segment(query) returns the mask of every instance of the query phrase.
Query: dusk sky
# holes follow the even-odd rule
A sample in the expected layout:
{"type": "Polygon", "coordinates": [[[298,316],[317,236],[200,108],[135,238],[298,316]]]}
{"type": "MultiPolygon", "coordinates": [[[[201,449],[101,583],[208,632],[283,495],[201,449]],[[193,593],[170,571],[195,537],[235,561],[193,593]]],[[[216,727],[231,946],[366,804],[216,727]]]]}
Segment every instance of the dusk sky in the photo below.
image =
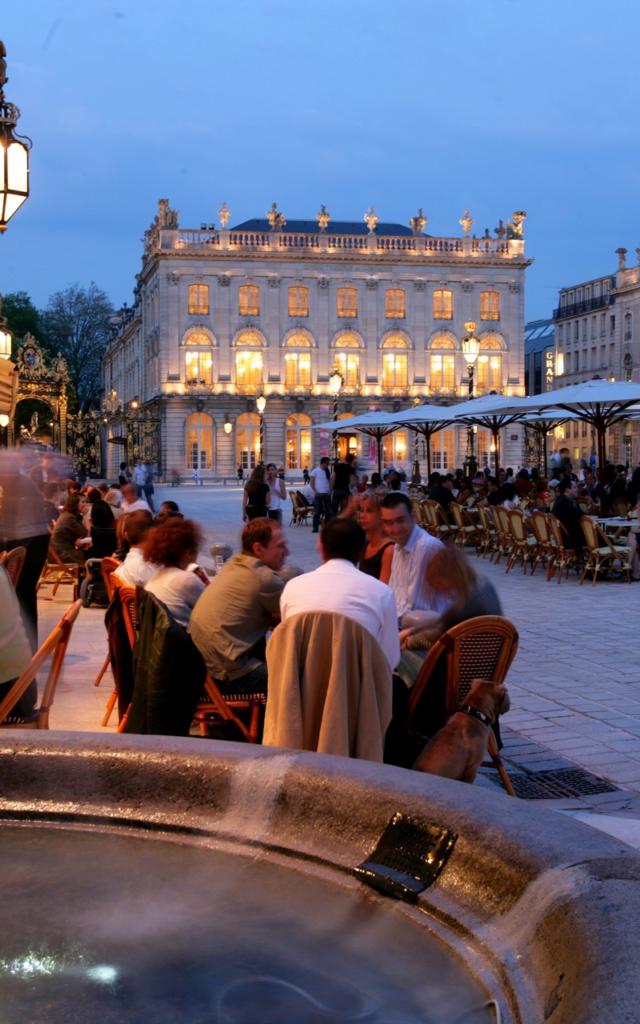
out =
{"type": "Polygon", "coordinates": [[[518,209],[526,210],[527,253],[536,260],[528,273],[526,318],[549,317],[561,286],[616,270],[615,248],[640,246],[637,212],[640,159],[638,136],[639,85],[637,57],[640,10],[637,0],[390,0],[54,0],[23,0],[2,5],[0,36],[8,51],[9,82],[4,94],[23,111],[18,130],[32,137],[31,196],[0,239],[0,292],[27,290],[38,306],[67,284],[97,282],[117,306],[131,301],[135,274],[140,268],[141,236],[154,216],[158,197],[168,197],[184,228],[217,221],[216,209],[225,198],[232,210],[231,224],[265,213],[275,199],[287,218],[312,218],[324,202],[334,219],[359,220],[371,204],[382,219],[406,223],[421,205],[428,219],[427,234],[460,235],[459,216],[470,208],[478,235],[518,209]]]}

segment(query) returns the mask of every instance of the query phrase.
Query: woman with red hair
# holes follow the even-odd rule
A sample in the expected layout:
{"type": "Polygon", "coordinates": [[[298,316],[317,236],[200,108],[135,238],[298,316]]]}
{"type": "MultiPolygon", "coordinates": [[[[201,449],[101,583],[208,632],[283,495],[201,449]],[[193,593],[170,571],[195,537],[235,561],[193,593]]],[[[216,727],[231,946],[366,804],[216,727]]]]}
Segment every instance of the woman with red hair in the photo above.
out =
{"type": "Polygon", "coordinates": [[[171,517],[149,530],[143,546],[143,554],[145,561],[156,564],[159,568],[144,587],[164,604],[178,623],[186,628],[193,607],[207,584],[193,571],[200,568],[195,564],[202,537],[199,527],[193,520],[171,517]]]}

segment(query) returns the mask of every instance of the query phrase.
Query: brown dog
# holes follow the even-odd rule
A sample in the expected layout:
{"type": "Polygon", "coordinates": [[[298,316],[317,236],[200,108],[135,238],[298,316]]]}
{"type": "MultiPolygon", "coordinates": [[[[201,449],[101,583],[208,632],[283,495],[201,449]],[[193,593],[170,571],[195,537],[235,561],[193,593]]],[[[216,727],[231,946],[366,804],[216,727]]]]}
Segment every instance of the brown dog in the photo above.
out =
{"type": "Polygon", "coordinates": [[[508,693],[504,685],[481,679],[475,679],[462,709],[454,713],[443,728],[429,741],[413,766],[417,770],[469,783],[474,781],[487,752],[489,727],[496,722],[497,716],[509,710],[510,704],[508,693]],[[474,710],[479,714],[474,717],[474,710]]]}

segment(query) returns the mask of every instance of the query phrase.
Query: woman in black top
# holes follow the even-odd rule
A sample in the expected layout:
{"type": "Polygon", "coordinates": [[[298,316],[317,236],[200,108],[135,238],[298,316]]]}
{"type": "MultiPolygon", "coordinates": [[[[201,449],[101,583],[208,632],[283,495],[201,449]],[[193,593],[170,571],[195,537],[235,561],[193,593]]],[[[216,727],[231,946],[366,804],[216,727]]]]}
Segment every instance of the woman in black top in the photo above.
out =
{"type": "Polygon", "coordinates": [[[254,469],[244,489],[243,498],[243,521],[247,521],[262,517],[266,517],[270,500],[270,489],[265,479],[265,465],[259,464],[254,469]]]}
{"type": "Polygon", "coordinates": [[[389,582],[394,544],[384,533],[379,509],[381,498],[378,494],[369,492],[363,496],[360,507],[359,521],[367,537],[367,546],[358,567],[361,571],[378,579],[385,583],[389,582]]]}

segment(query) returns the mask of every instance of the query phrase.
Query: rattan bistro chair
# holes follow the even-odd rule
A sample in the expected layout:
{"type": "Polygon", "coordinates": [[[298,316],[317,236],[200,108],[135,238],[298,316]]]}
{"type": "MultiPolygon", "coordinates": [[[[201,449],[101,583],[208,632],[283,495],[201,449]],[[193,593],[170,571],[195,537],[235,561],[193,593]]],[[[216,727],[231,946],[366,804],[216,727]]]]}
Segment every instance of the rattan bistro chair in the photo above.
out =
{"type": "Polygon", "coordinates": [[[27,551],[24,546],[17,546],[0,554],[0,564],[3,565],[15,589],[17,586],[23,569],[27,551]]]}
{"type": "Polygon", "coordinates": [[[64,562],[50,544],[46,560],[36,587],[36,594],[44,584],[53,583],[53,588],[51,598],[55,597],[60,584],[71,584],[73,588],[73,600],[77,600],[80,583],[80,575],[82,567],[78,562],[64,562]]]}
{"type": "Polygon", "coordinates": [[[496,505],[493,509],[493,514],[496,531],[496,547],[494,560],[497,565],[503,554],[509,559],[512,551],[512,537],[507,509],[500,505],[496,505]]]}
{"type": "Polygon", "coordinates": [[[537,541],[537,545],[532,562],[531,575],[533,575],[539,562],[548,565],[552,556],[553,546],[549,525],[546,514],[539,510],[535,510],[531,513],[530,522],[531,528],[537,541]]]}
{"type": "MultiPolygon", "coordinates": [[[[115,558],[107,556],[102,558],[100,570],[105,586],[109,603],[112,600],[115,588],[115,584],[112,578],[112,574],[118,567],[121,563],[115,558]]],[[[101,723],[102,726],[107,726],[112,712],[116,702],[118,693],[117,688],[114,688],[108,699],[104,717],[101,723]]],[[[109,666],[111,657],[109,649],[108,648],[105,660],[94,682],[94,686],[98,687],[109,666]]]]}
{"type": "Polygon", "coordinates": [[[470,521],[468,514],[458,502],[451,502],[449,507],[456,532],[455,543],[460,546],[469,545],[474,545],[479,554],[481,543],[481,533],[479,525],[470,521]]]}
{"type": "Polygon", "coordinates": [[[626,574],[627,581],[631,582],[631,549],[626,545],[614,544],[610,539],[589,516],[583,516],[580,521],[588,552],[580,580],[581,586],[584,582],[587,572],[592,572],[592,584],[595,585],[598,574],[603,568],[611,568],[617,561],[620,571],[626,574]]]}
{"type": "Polygon", "coordinates": [[[0,728],[12,728],[49,729],[49,713],[53,703],[72,629],[82,605],[81,600],[76,600],[67,610],[57,625],[33,656],[28,667],[16,681],[0,704],[0,728]],[[51,662],[45,685],[38,705],[28,717],[12,715],[12,711],[50,657],[51,662]]]}
{"type": "Polygon", "coordinates": [[[430,533],[442,540],[455,540],[457,532],[457,527],[449,523],[444,510],[440,503],[432,499],[425,499],[422,503],[429,525],[428,529],[430,533]]]}
{"type": "Polygon", "coordinates": [[[506,568],[507,574],[517,561],[521,562],[523,573],[526,573],[527,562],[532,561],[536,555],[538,543],[536,537],[528,533],[523,513],[518,509],[507,510],[508,521],[511,534],[511,549],[506,568]]]}
{"type": "MultiPolygon", "coordinates": [[[[503,683],[517,651],[519,638],[516,627],[504,617],[488,615],[475,617],[453,627],[436,640],[425,659],[409,697],[407,728],[412,732],[420,732],[421,707],[429,704],[430,687],[440,666],[440,660],[444,659],[445,709],[448,717],[464,704],[474,679],[479,678],[503,683]]],[[[492,729],[489,733],[488,751],[508,794],[515,797],[515,792],[500,757],[495,736],[492,729]]]]}
{"type": "Polygon", "coordinates": [[[569,568],[577,563],[577,556],[575,550],[567,546],[568,536],[566,529],[560,521],[550,513],[546,513],[546,517],[551,537],[551,556],[549,560],[547,571],[547,581],[551,580],[556,572],[558,584],[562,581],[563,571],[568,579],[569,568]]]}
{"type": "Polygon", "coordinates": [[[313,506],[304,504],[295,490],[290,490],[289,494],[292,510],[290,525],[298,525],[308,522],[312,519],[314,511],[313,506]]]}
{"type": "Polygon", "coordinates": [[[496,529],[493,524],[491,513],[489,509],[480,505],[476,507],[479,520],[479,524],[480,536],[478,552],[483,558],[486,553],[490,554],[491,561],[497,545],[497,536],[496,529]]]}
{"type": "Polygon", "coordinates": [[[237,680],[237,692],[223,694],[215,680],[208,673],[205,682],[205,691],[198,704],[194,716],[194,721],[197,725],[201,736],[208,737],[212,728],[217,724],[227,725],[232,724],[239,734],[239,738],[254,744],[259,743],[261,738],[264,713],[267,697],[266,692],[247,694],[242,692],[242,679],[237,680]],[[248,712],[248,725],[241,715],[235,714],[238,710],[248,712]]]}

